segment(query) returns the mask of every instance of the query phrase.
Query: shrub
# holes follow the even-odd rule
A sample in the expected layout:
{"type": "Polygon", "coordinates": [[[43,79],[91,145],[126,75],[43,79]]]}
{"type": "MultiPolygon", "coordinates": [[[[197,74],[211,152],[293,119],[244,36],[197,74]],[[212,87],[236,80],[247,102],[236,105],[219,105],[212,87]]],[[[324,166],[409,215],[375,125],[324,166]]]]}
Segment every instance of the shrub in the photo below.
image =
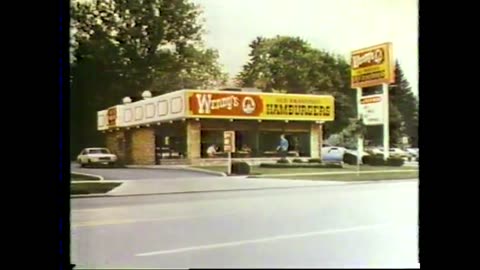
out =
{"type": "Polygon", "coordinates": [[[321,164],[317,167],[322,168],[343,168],[343,164],[341,163],[327,163],[325,164],[321,164]]]}
{"type": "Polygon", "coordinates": [[[301,159],[295,158],[295,160],[294,158],[292,162],[295,163],[303,163],[303,160],[301,159]]]}
{"type": "Polygon", "coordinates": [[[354,155],[349,153],[345,153],[343,158],[343,162],[351,165],[356,165],[357,163],[357,157],[354,155]]]}
{"type": "Polygon", "coordinates": [[[373,157],[370,155],[371,156],[366,156],[362,157],[362,163],[365,164],[370,164],[373,157]]]}
{"type": "Polygon", "coordinates": [[[321,159],[317,158],[312,158],[307,161],[310,163],[321,163],[321,159]]]}
{"type": "Polygon", "coordinates": [[[404,163],[404,159],[396,157],[391,157],[387,159],[386,164],[386,165],[391,166],[402,166],[404,163]]]}
{"type": "Polygon", "coordinates": [[[125,168],[126,166],[125,167],[126,163],[125,160],[121,159],[118,159],[113,166],[113,167],[120,168],[125,168]]]}
{"type": "Polygon", "coordinates": [[[260,167],[267,168],[320,168],[318,169],[325,168],[343,168],[343,164],[339,163],[335,164],[335,163],[324,164],[306,163],[262,163],[261,162],[260,167]]]}
{"type": "Polygon", "coordinates": [[[242,175],[246,175],[250,174],[250,167],[248,163],[244,162],[233,162],[231,166],[231,170],[232,174],[242,175]]]}
{"type": "Polygon", "coordinates": [[[282,159],[277,160],[277,163],[284,164],[286,164],[291,163],[286,159],[282,158],[282,159]]]}
{"type": "Polygon", "coordinates": [[[374,156],[370,156],[365,164],[373,166],[384,166],[385,164],[385,162],[383,158],[383,155],[376,155],[374,156]]]}

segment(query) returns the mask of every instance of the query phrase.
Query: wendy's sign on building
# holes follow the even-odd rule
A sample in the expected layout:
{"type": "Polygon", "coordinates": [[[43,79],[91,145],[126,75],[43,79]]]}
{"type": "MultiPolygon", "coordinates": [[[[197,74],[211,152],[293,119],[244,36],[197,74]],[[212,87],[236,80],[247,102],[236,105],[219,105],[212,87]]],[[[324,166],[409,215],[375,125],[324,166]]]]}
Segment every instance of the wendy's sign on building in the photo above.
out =
{"type": "Polygon", "coordinates": [[[189,107],[188,116],[202,118],[226,118],[276,120],[330,121],[334,119],[334,100],[332,96],[302,95],[287,94],[251,93],[244,93],[220,91],[188,91],[188,105],[189,107]]]}

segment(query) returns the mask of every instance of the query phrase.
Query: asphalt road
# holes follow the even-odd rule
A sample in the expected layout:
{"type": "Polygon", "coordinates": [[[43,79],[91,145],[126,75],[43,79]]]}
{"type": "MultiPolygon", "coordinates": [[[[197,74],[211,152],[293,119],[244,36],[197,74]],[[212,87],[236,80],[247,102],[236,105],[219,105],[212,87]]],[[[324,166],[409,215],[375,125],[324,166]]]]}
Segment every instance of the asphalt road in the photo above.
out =
{"type": "Polygon", "coordinates": [[[237,192],[109,198],[72,199],[72,261],[79,268],[236,268],[281,267],[301,268],[306,267],[328,267],[332,268],[349,267],[418,268],[418,181],[405,181],[368,184],[356,184],[303,189],[248,191],[237,192]]]}
{"type": "Polygon", "coordinates": [[[212,177],[212,175],[206,173],[177,169],[162,169],[154,168],[156,169],[128,168],[82,168],[76,163],[71,163],[71,171],[75,172],[98,175],[103,176],[107,180],[117,180],[160,179],[185,178],[208,177],[212,177]]]}

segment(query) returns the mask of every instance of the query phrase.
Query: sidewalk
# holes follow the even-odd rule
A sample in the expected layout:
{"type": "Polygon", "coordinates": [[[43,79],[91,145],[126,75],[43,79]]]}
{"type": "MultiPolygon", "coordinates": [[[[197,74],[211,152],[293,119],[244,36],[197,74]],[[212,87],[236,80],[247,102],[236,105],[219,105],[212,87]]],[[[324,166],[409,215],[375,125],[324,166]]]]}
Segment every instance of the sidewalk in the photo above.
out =
{"type": "MultiPolygon", "coordinates": [[[[372,181],[358,181],[354,182],[342,181],[318,181],[304,180],[272,179],[277,175],[264,175],[257,178],[246,178],[249,176],[209,177],[196,178],[194,177],[184,178],[162,179],[124,180],[116,180],[112,181],[104,180],[101,182],[121,182],[122,184],[118,187],[105,194],[75,195],[71,195],[71,198],[94,197],[127,196],[152,195],[191,193],[206,192],[235,191],[251,190],[270,189],[302,188],[307,187],[316,187],[328,185],[341,185],[357,183],[367,183],[372,181]]],[[[127,166],[131,168],[145,168],[182,169],[207,172],[213,175],[225,175],[224,173],[209,171],[183,165],[171,166],[164,166],[154,165],[152,166],[127,166]]],[[[353,172],[326,172],[321,174],[350,174],[353,172]]],[[[320,173],[295,173],[294,175],[312,175],[320,173]]],[[[373,173],[378,173],[382,171],[374,171],[373,173]]],[[[407,170],[398,170],[401,171],[409,171],[407,170]]],[[[374,182],[382,182],[378,180],[374,182]]]]}
{"type": "Polygon", "coordinates": [[[343,185],[347,182],[335,181],[320,181],[298,180],[258,179],[248,178],[242,176],[234,177],[206,178],[184,178],[168,179],[122,180],[116,180],[110,182],[122,182],[122,185],[105,194],[79,195],[72,195],[71,198],[90,197],[130,196],[147,195],[172,194],[206,192],[233,191],[268,189],[298,188],[331,185],[343,185]]]}
{"type": "Polygon", "coordinates": [[[196,168],[192,167],[189,165],[127,165],[124,167],[129,168],[138,168],[155,169],[176,170],[184,170],[188,171],[201,172],[212,175],[221,176],[226,176],[226,173],[218,172],[206,169],[196,168]]]}

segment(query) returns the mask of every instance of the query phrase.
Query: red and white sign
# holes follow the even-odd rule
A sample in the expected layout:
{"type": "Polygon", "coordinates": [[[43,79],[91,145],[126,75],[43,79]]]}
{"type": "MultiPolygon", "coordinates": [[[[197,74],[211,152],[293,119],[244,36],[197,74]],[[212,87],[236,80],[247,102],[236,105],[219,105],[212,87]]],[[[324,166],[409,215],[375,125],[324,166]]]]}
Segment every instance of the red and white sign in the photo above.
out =
{"type": "Polygon", "coordinates": [[[382,125],[384,117],[383,108],[382,95],[372,95],[368,96],[365,96],[360,99],[360,110],[364,124],[367,125],[382,125]]]}
{"type": "Polygon", "coordinates": [[[274,120],[325,121],[334,121],[334,100],[333,96],[289,94],[251,93],[242,93],[223,91],[189,91],[188,98],[189,117],[202,118],[251,119],[274,120]]]}
{"type": "Polygon", "coordinates": [[[117,107],[112,107],[107,110],[107,126],[110,127],[116,127],[117,123],[117,107]]]}
{"type": "Polygon", "coordinates": [[[197,92],[190,96],[189,100],[190,102],[190,108],[193,115],[200,116],[230,116],[257,117],[262,113],[263,107],[263,103],[261,98],[257,96],[233,93],[205,93],[197,92]]]}

